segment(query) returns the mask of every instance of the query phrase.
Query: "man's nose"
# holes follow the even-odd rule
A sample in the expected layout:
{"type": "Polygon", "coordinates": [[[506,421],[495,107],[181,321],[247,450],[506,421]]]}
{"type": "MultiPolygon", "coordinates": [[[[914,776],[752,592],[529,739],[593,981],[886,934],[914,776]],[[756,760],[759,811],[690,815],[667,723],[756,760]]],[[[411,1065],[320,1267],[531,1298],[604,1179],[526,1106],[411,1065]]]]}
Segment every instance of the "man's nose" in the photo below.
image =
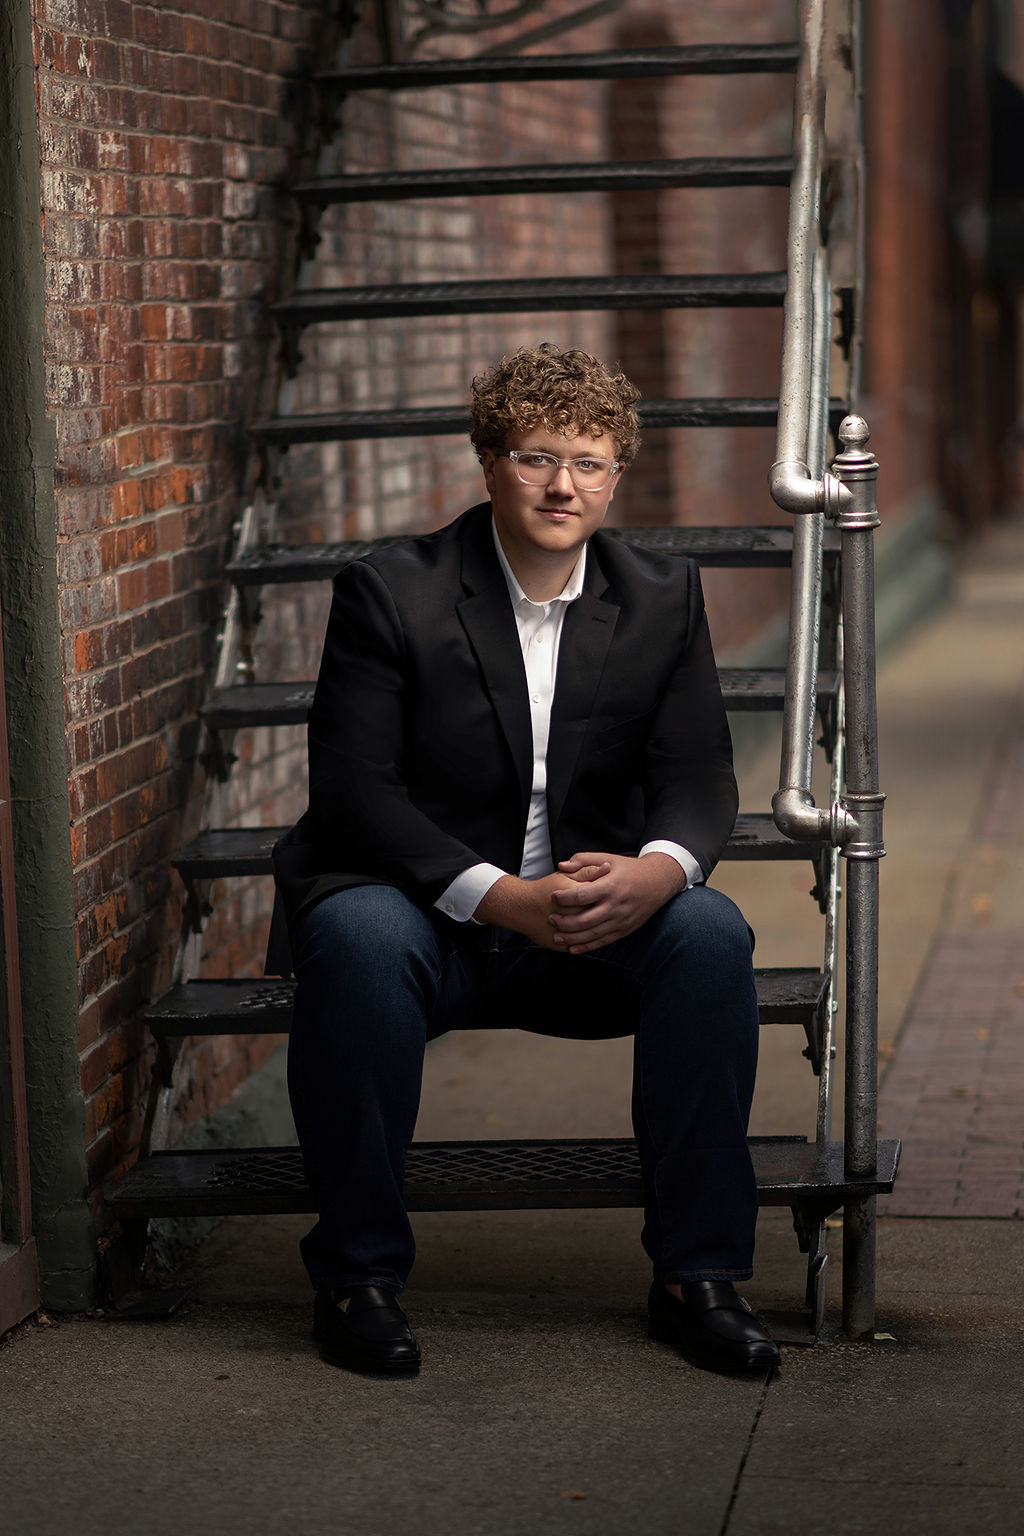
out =
{"type": "Polygon", "coordinates": [[[560,463],[548,484],[548,491],[561,495],[575,495],[575,486],[568,465],[560,463]]]}

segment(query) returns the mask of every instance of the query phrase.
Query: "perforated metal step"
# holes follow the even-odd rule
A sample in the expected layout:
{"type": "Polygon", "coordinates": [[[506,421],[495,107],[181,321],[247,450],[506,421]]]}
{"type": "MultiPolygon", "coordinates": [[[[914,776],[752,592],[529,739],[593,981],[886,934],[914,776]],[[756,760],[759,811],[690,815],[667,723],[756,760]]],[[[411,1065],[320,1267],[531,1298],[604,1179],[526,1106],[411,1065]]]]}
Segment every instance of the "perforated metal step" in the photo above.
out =
{"type": "Polygon", "coordinates": [[[322,289],[299,292],[271,307],[280,324],[298,328],[313,323],[366,318],[547,311],[551,310],[780,307],[785,297],[786,272],[762,272],[746,274],[677,275],[510,279],[322,289]]]}
{"type": "Polygon", "coordinates": [[[791,156],[761,157],[708,157],[605,163],[474,166],[413,171],[387,171],[315,177],[296,182],[288,189],[300,204],[320,208],[343,203],[460,197],[497,197],[530,193],[563,195],[577,192],[659,190],[684,188],[788,187],[794,165],[791,156]]]}
{"type": "Polygon", "coordinates": [[[311,682],[302,682],[237,685],[217,692],[199,711],[210,730],[230,731],[246,727],[263,727],[306,723],[312,700],[315,684],[311,682]]]}
{"type": "MultiPolygon", "coordinates": [[[[173,989],[143,1015],[153,1035],[160,1037],[182,1037],[195,1034],[284,1034],[290,1029],[294,984],[290,981],[254,978],[190,981],[173,989]]],[[[761,1024],[811,1025],[816,1022],[826,990],[825,975],[812,968],[755,970],[761,1024]]]]}
{"type": "MultiPolygon", "coordinates": [[[[387,409],[345,410],[323,413],[304,412],[265,418],[252,424],[249,435],[264,448],[284,450],[294,444],[388,438],[468,435],[470,422],[468,410],[459,404],[387,409]]],[[[638,410],[641,426],[649,430],[660,428],[685,428],[690,429],[775,427],[779,408],[776,399],[745,397],[649,399],[640,402],[638,410]]],[[[834,400],[830,409],[830,423],[835,429],[847,412],[843,401],[834,400]]]]}
{"type": "MultiPolygon", "coordinates": [[[[322,413],[304,412],[265,418],[254,423],[249,431],[255,442],[269,448],[286,449],[293,444],[387,438],[468,435],[470,422],[468,410],[460,404],[386,409],[344,410],[322,413]]],[[[733,398],[729,399],[682,398],[641,402],[639,414],[642,427],[724,427],[775,426],[778,410],[776,399],[733,398]]]]}
{"type": "Polygon", "coordinates": [[[420,89],[461,84],[637,78],[673,76],[790,73],[795,70],[800,53],[797,43],[678,46],[580,54],[520,55],[453,60],[419,61],[402,64],[357,66],[321,71],[313,76],[316,85],[346,91],[420,89]]]}
{"type": "MultiPolygon", "coordinates": [[[[305,723],[312,701],[315,684],[310,682],[238,685],[218,692],[199,711],[210,729],[227,731],[247,727],[261,727],[305,723]]],[[[785,673],[783,669],[745,669],[721,668],[719,674],[727,709],[734,712],[760,712],[781,709],[784,701],[785,673]]],[[[819,709],[835,700],[838,687],[838,673],[819,672],[818,685],[819,709]]]]}
{"type": "MultiPolygon", "coordinates": [[[[785,568],[791,564],[793,542],[792,527],[702,527],[606,528],[604,532],[641,548],[688,556],[704,567],[753,568],[785,568]]],[[[369,553],[409,538],[409,534],[376,539],[305,545],[266,544],[230,560],[226,568],[228,576],[239,586],[330,580],[344,565],[369,553]]],[[[824,537],[824,558],[827,566],[834,566],[840,550],[840,535],[833,529],[826,529],[824,537]]]]}
{"type": "MultiPolygon", "coordinates": [[[[287,831],[285,827],[210,829],[199,835],[170,861],[185,882],[244,876],[260,876],[272,873],[271,853],[274,843],[287,831]]],[[[742,861],[815,859],[820,850],[820,842],[794,842],[777,829],[770,813],[746,813],[738,818],[735,830],[723,857],[742,861]]]]}
{"type": "MultiPolygon", "coordinates": [[[[594,1141],[511,1141],[414,1144],[409,1151],[404,1198],[410,1210],[630,1207],[643,1205],[643,1193],[635,1144],[625,1139],[594,1141]]],[[[300,1153],[294,1148],[157,1153],[145,1159],[104,1191],[107,1205],[118,1218],[166,1217],[313,1212],[314,1204],[303,1174],[300,1153]]],[[[879,1142],[876,1176],[860,1180],[846,1177],[842,1143],[813,1144],[799,1137],[756,1137],[749,1139],[761,1205],[813,1206],[818,1220],[849,1198],[892,1191],[900,1150],[898,1141],[879,1142]]]]}

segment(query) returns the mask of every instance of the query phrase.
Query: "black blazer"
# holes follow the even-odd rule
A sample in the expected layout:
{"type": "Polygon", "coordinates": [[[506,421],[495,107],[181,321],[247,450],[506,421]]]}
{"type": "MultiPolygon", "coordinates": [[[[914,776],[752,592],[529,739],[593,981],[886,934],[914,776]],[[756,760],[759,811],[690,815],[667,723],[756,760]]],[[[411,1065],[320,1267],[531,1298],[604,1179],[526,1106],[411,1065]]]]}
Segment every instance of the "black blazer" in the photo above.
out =
{"type": "MultiPolygon", "coordinates": [[[[333,890],[364,883],[392,883],[426,906],[433,903],[459,873],[484,860],[516,874],[520,866],[532,781],[532,731],[524,665],[508,588],[494,549],[488,502],[435,533],[391,545],[351,563],[338,574],[309,725],[309,810],[274,849],[275,875],[287,923],[333,890]]],[[[730,736],[708,632],[697,566],[686,558],[641,550],[598,530],[590,541],[583,594],[567,608],[561,640],[547,759],[549,827],[555,861],[589,850],[635,854],[651,838],[668,838],[688,848],[709,875],[730,835],[738,808],[730,736]]],[[[267,965],[272,974],[288,970],[279,921],[267,965]]]]}

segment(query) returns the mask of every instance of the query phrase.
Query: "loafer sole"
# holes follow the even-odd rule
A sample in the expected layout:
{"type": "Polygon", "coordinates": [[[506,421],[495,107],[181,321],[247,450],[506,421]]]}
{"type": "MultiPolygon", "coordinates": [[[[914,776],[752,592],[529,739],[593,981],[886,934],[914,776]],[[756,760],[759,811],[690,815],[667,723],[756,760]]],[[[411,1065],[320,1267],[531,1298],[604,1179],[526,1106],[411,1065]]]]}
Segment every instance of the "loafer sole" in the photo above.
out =
{"type": "Polygon", "coordinates": [[[419,1355],[405,1359],[377,1360],[354,1354],[350,1355],[329,1351],[326,1346],[320,1345],[320,1358],[330,1365],[366,1374],[414,1374],[420,1372],[421,1360],[419,1355]]]}
{"type": "Polygon", "coordinates": [[[326,1363],[340,1367],[372,1373],[414,1372],[420,1370],[421,1360],[419,1348],[415,1347],[415,1352],[389,1361],[375,1358],[372,1347],[364,1353],[357,1344],[351,1351],[332,1349],[321,1336],[318,1330],[313,1330],[312,1337],[319,1347],[320,1358],[326,1363]]]}
{"type": "Polygon", "coordinates": [[[721,1373],[746,1375],[764,1372],[779,1366],[780,1359],[777,1349],[771,1357],[766,1359],[743,1360],[729,1350],[727,1345],[720,1347],[714,1344],[707,1348],[701,1343],[682,1337],[678,1330],[667,1324],[663,1325],[651,1320],[648,1325],[648,1336],[653,1340],[674,1347],[692,1366],[721,1373]]]}

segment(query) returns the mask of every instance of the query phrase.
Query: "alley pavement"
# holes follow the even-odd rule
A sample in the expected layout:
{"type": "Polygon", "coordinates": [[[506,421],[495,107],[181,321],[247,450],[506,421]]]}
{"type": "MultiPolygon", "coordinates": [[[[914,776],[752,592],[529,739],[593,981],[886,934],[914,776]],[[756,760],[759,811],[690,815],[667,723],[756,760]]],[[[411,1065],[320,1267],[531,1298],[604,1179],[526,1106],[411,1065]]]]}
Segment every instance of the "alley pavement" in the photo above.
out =
{"type": "MultiPolygon", "coordinates": [[[[876,1340],[849,1344],[840,1333],[841,1229],[830,1232],[832,1276],[826,1329],[818,1344],[786,1344],[779,1371],[740,1381],[697,1371],[645,1334],[646,1269],[636,1211],[427,1214],[415,1219],[420,1257],[405,1299],[424,1352],[423,1374],[400,1382],[353,1375],[320,1364],[309,1335],[310,1297],[295,1249],[304,1218],[237,1218],[224,1223],[181,1267],[190,1295],[170,1320],[128,1324],[98,1315],[33,1319],[0,1346],[0,1517],[9,1536],[216,1533],[387,1536],[767,1536],[815,1526],[834,1536],[961,1536],[1020,1529],[1024,1504],[1024,1326],[1021,1216],[1024,1148],[1024,524],[1006,523],[964,557],[950,604],[887,654],[880,671],[881,783],[886,795],[880,978],[881,1134],[906,1143],[896,1193],[880,1202],[876,1340]]],[[[454,1035],[431,1049],[419,1137],[628,1135],[629,1042],[569,1043],[512,1033],[454,1035]]],[[[751,918],[761,965],[819,964],[821,935],[804,868],[727,865],[717,878],[751,918]]],[[[764,1029],[754,1132],[814,1132],[814,1081],[790,1030],[764,1029]]],[[[760,1220],[756,1277],[744,1293],[771,1316],[800,1306],[804,1267],[785,1211],[764,1211],[760,1220]]],[[[767,753],[743,773],[744,805],[767,805],[778,763],[767,753]]]]}

